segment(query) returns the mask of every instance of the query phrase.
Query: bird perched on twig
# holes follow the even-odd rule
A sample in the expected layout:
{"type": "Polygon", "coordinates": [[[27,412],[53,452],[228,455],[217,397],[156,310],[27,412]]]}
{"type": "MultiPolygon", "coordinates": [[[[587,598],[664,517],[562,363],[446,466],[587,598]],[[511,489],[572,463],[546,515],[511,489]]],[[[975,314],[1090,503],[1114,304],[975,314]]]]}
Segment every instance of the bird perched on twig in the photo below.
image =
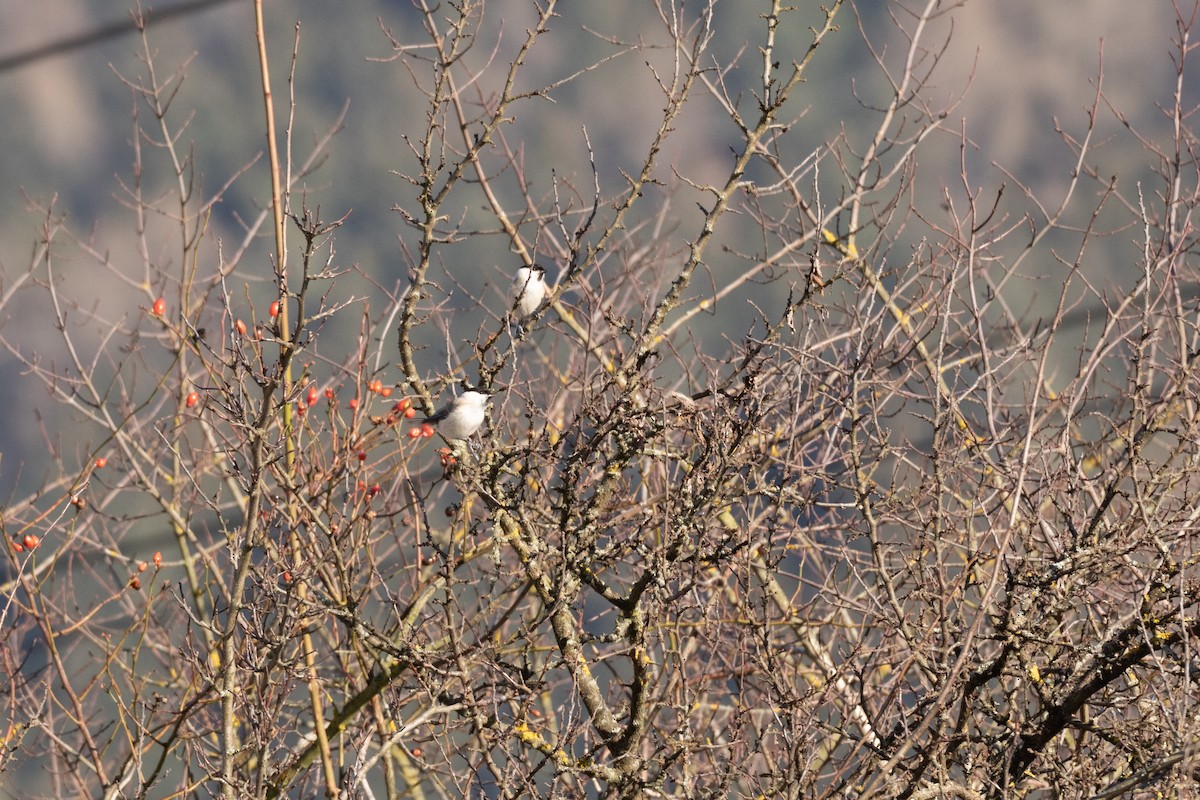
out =
{"type": "Polygon", "coordinates": [[[516,274],[513,293],[513,304],[520,318],[525,318],[530,316],[539,308],[547,293],[547,287],[544,268],[535,265],[520,267],[516,274]]]}
{"type": "Polygon", "coordinates": [[[423,423],[435,425],[444,438],[451,441],[465,441],[482,426],[486,415],[486,407],[491,392],[479,389],[468,389],[434,414],[424,419],[423,423]]]}

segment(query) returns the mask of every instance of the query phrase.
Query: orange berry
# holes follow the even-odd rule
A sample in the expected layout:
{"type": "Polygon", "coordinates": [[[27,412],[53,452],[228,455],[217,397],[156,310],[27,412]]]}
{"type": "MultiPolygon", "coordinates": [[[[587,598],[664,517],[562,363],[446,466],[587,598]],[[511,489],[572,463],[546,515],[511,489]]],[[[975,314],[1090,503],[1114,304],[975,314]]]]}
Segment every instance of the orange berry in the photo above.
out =
{"type": "Polygon", "coordinates": [[[141,582],[139,576],[133,575],[129,581],[129,585],[132,589],[136,590],[140,590],[141,586],[141,582]]]}
{"type": "Polygon", "coordinates": [[[98,457],[95,461],[95,469],[102,469],[106,466],[107,462],[107,458],[102,456],[103,457],[98,457]]]}
{"type": "Polygon", "coordinates": [[[292,576],[289,570],[285,570],[281,576],[284,583],[288,584],[292,583],[292,576]]]}
{"type": "Polygon", "coordinates": [[[239,318],[235,323],[235,329],[239,336],[246,336],[247,328],[244,322],[239,318]]]}
{"type": "Polygon", "coordinates": [[[147,561],[140,561],[137,565],[137,569],[139,573],[145,571],[148,567],[147,561]]]}
{"type": "Polygon", "coordinates": [[[409,430],[407,434],[409,438],[414,439],[422,437],[422,432],[421,428],[415,427],[409,430]]]}
{"type": "Polygon", "coordinates": [[[314,384],[308,388],[306,397],[307,405],[312,407],[316,404],[319,397],[318,390],[314,384]]]}
{"type": "Polygon", "coordinates": [[[435,434],[435,430],[432,425],[427,423],[423,423],[420,427],[420,431],[422,436],[426,438],[431,438],[435,434]]]}
{"type": "Polygon", "coordinates": [[[275,301],[270,304],[269,309],[269,313],[270,317],[274,318],[278,316],[280,311],[280,305],[279,301],[275,301]]]}
{"type": "Polygon", "coordinates": [[[35,550],[40,544],[40,540],[38,536],[34,534],[26,534],[23,538],[22,542],[26,550],[35,550]]]}
{"type": "Polygon", "coordinates": [[[412,399],[405,397],[400,400],[395,406],[401,411],[406,411],[412,407],[412,399]]]}
{"type": "Polygon", "coordinates": [[[358,408],[359,402],[357,398],[353,398],[348,401],[349,408],[353,410],[358,408]]]}
{"type": "Polygon", "coordinates": [[[381,396],[385,398],[390,397],[394,390],[390,387],[383,387],[380,391],[381,396]]]}
{"type": "Polygon", "coordinates": [[[166,309],[165,300],[160,297],[154,301],[151,309],[153,314],[160,317],[164,315],[166,309]]]}
{"type": "Polygon", "coordinates": [[[421,757],[422,753],[422,749],[419,747],[412,748],[412,753],[414,757],[421,757]]]}
{"type": "Polygon", "coordinates": [[[24,552],[24,548],[21,543],[13,540],[12,544],[13,550],[18,553],[24,552]]]}
{"type": "Polygon", "coordinates": [[[163,560],[162,555],[160,551],[155,551],[153,558],[153,562],[156,568],[161,568],[163,560]]]}
{"type": "Polygon", "coordinates": [[[410,419],[416,416],[416,409],[410,407],[405,409],[404,409],[403,413],[406,418],[410,419]]]}
{"type": "Polygon", "coordinates": [[[200,397],[198,393],[194,391],[187,393],[185,403],[188,408],[193,408],[198,404],[200,397]]]}
{"type": "Polygon", "coordinates": [[[324,391],[324,395],[328,401],[333,401],[335,398],[335,394],[333,388],[328,388],[324,391]]]}

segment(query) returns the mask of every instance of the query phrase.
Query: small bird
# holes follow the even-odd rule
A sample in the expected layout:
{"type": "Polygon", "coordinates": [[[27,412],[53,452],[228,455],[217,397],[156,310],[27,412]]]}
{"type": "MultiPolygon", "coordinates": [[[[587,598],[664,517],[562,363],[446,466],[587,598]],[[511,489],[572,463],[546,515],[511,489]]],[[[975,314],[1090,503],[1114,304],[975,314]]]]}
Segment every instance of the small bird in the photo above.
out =
{"type": "Polygon", "coordinates": [[[491,393],[477,389],[471,389],[464,392],[434,414],[426,418],[421,422],[434,425],[445,439],[452,441],[465,441],[481,427],[485,419],[486,405],[491,393]]]}
{"type": "Polygon", "coordinates": [[[535,265],[531,267],[523,266],[517,270],[513,293],[513,304],[521,318],[529,317],[539,308],[547,293],[544,268],[535,265]]]}

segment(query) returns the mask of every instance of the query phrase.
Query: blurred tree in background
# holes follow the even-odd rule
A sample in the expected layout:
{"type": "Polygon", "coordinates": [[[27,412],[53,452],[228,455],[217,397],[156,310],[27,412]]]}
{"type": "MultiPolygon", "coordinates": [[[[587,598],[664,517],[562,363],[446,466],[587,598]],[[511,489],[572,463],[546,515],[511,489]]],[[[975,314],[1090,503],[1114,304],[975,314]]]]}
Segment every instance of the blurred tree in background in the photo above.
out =
{"type": "MultiPolygon", "coordinates": [[[[1052,157],[982,147],[964,96],[996,80],[983,54],[973,68],[966,8],[934,0],[790,7],[780,3],[416,3],[366,13],[324,3],[316,37],[275,8],[214,12],[200,59],[134,9],[138,60],[114,60],[104,102],[121,107],[126,134],[91,149],[118,148],[126,161],[100,200],[25,194],[27,255],[1,264],[5,369],[39,391],[38,413],[13,425],[2,465],[14,491],[4,508],[0,589],[0,785],[8,797],[809,797],[936,798],[1196,796],[1197,778],[1197,374],[1193,28],[1200,7],[1176,7],[1156,46],[1162,91],[1109,91],[1112,52],[1097,60],[1088,96],[1043,120],[1061,137],[1052,157]],[[467,382],[494,392],[489,422],[468,442],[443,442],[422,420],[467,382]],[[518,314],[510,283],[518,266],[543,265],[552,290],[532,316],[518,314]],[[335,61],[351,76],[359,96],[348,105],[334,86],[335,61]],[[1154,96],[1156,117],[1121,105],[1154,96]],[[203,86],[203,112],[186,102],[203,86]]],[[[995,107],[981,110],[983,132],[1008,123],[995,107]]]]}

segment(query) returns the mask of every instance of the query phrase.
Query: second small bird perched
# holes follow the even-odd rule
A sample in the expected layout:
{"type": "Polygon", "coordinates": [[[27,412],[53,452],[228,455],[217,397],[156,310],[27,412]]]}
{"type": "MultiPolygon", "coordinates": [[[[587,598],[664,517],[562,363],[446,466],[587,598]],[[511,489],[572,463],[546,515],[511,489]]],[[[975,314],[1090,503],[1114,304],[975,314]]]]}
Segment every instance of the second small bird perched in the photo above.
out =
{"type": "Polygon", "coordinates": [[[514,285],[513,296],[514,305],[520,318],[529,317],[539,308],[547,293],[547,286],[545,282],[545,270],[541,267],[536,265],[531,267],[523,266],[518,269],[514,285]]]}
{"type": "Polygon", "coordinates": [[[445,439],[453,441],[465,441],[482,426],[486,415],[486,406],[490,393],[480,390],[467,390],[431,416],[424,419],[423,423],[436,425],[438,430],[445,439]]]}

